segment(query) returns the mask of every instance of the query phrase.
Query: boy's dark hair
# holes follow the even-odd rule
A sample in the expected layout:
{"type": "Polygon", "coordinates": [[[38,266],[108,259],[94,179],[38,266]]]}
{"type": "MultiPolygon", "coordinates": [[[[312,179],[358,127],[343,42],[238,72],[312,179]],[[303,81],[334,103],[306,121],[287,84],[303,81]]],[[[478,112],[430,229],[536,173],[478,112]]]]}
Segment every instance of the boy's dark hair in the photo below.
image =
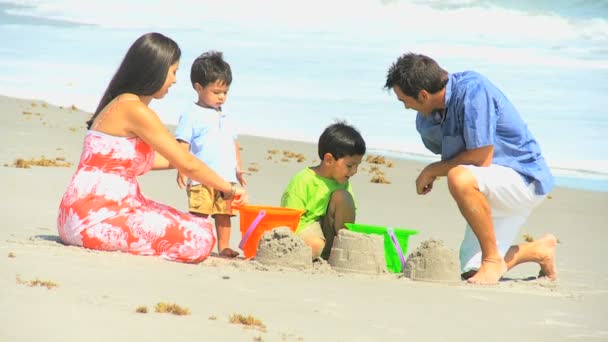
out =
{"type": "Polygon", "coordinates": [[[327,127],[321,135],[318,142],[318,153],[321,160],[323,160],[324,153],[329,153],[337,160],[346,156],[360,155],[364,155],[366,151],[366,147],[365,142],[360,133],[353,127],[342,121],[339,121],[327,127]]]}
{"type": "Polygon", "coordinates": [[[106,89],[93,115],[87,122],[87,127],[90,129],[92,123],[105,106],[117,96],[124,93],[131,93],[141,96],[150,96],[163,87],[170,66],[178,62],[181,55],[181,51],[177,43],[170,38],[159,33],[152,32],[143,35],[136,40],[130,47],[106,89]]]}
{"type": "Polygon", "coordinates": [[[223,53],[218,51],[209,51],[202,54],[195,59],[191,67],[190,75],[192,86],[198,82],[203,87],[204,87],[211,83],[219,81],[230,87],[232,80],[231,66],[223,59],[223,53]]]}
{"type": "Polygon", "coordinates": [[[448,72],[441,68],[435,60],[420,54],[408,53],[399,57],[390,67],[387,73],[385,88],[390,89],[397,85],[405,95],[418,99],[419,92],[423,89],[432,94],[438,92],[447,84],[448,78],[448,72]]]}

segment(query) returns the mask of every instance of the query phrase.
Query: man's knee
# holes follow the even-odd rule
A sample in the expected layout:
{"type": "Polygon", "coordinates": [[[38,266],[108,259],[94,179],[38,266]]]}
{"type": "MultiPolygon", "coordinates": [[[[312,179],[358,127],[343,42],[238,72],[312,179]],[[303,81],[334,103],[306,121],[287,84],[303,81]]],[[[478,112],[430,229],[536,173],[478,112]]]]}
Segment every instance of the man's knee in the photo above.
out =
{"type": "Polygon", "coordinates": [[[460,166],[456,166],[449,171],[447,175],[447,179],[448,187],[452,196],[456,197],[466,191],[470,191],[472,189],[477,189],[477,181],[473,174],[470,170],[465,167],[460,166]]]}

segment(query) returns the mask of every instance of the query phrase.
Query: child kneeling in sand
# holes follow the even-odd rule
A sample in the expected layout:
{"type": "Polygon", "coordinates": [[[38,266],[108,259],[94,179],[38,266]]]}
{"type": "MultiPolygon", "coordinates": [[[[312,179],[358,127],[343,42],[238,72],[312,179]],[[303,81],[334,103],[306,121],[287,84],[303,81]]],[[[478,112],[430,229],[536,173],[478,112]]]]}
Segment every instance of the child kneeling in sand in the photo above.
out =
{"type": "Polygon", "coordinates": [[[327,127],[321,135],[318,142],[318,152],[321,162],[318,166],[305,168],[294,175],[282,195],[281,206],[305,210],[296,231],[296,235],[303,239],[307,245],[312,248],[313,259],[320,257],[328,259],[335,237],[340,229],[345,228],[343,223],[354,223],[356,207],[352,187],[348,179],[356,174],[366,150],[365,142],[360,133],[353,127],[343,122],[337,122],[327,127]]]}
{"type": "MultiPolygon", "coordinates": [[[[214,171],[233,184],[233,190],[238,180],[241,186],[247,185],[241,170],[240,154],[235,132],[226,114],[222,112],[221,106],[225,103],[227,95],[232,79],[231,66],[224,60],[221,52],[209,51],[196,58],[191,67],[191,81],[198,97],[197,102],[192,104],[189,110],[180,116],[179,122],[174,135],[184,149],[189,149],[191,153],[204,162],[214,171]]],[[[214,218],[218,243],[218,251],[220,256],[235,257],[240,254],[229,247],[232,211],[228,202],[223,199],[221,192],[192,180],[188,181],[183,173],[177,172],[177,183],[180,188],[187,188],[189,207],[189,212],[194,215],[206,217],[210,215],[214,218]]]]}

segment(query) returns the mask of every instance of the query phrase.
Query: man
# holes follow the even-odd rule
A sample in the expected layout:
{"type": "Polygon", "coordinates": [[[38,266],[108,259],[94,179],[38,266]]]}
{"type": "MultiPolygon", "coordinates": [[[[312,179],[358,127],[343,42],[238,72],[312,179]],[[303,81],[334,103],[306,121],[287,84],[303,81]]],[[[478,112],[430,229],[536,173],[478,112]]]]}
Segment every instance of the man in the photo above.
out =
{"type": "Polygon", "coordinates": [[[417,110],[416,126],[424,144],[433,153],[441,155],[441,161],[429,164],[420,173],[416,181],[417,194],[425,195],[430,192],[437,177],[447,176],[449,190],[468,224],[460,250],[460,259],[463,278],[475,284],[496,284],[505,272],[520,263],[535,262],[541,266],[541,274],[552,280],[556,279],[555,259],[556,237],[549,234],[533,242],[512,246],[521,226],[528,218],[533,208],[542,202],[554,185],[554,181],[538,144],[515,108],[502,92],[487,79],[478,73],[470,71],[450,74],[439,66],[433,59],[419,54],[409,53],[401,56],[388,70],[385,88],[392,89],[405,108],[417,110]]]}

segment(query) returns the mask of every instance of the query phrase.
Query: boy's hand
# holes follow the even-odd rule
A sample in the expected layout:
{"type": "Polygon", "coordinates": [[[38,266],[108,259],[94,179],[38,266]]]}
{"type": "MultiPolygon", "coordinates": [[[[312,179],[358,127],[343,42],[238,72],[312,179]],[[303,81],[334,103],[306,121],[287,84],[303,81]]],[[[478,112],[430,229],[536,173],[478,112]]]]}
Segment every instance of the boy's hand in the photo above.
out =
{"type": "Polygon", "coordinates": [[[247,183],[244,177],[244,175],[246,172],[239,169],[237,169],[236,174],[237,179],[240,185],[243,187],[247,185],[247,183]]]}
{"type": "Polygon", "coordinates": [[[186,188],[187,184],[187,177],[179,172],[178,170],[177,175],[177,179],[176,177],[177,184],[180,189],[182,189],[186,188]]]}

